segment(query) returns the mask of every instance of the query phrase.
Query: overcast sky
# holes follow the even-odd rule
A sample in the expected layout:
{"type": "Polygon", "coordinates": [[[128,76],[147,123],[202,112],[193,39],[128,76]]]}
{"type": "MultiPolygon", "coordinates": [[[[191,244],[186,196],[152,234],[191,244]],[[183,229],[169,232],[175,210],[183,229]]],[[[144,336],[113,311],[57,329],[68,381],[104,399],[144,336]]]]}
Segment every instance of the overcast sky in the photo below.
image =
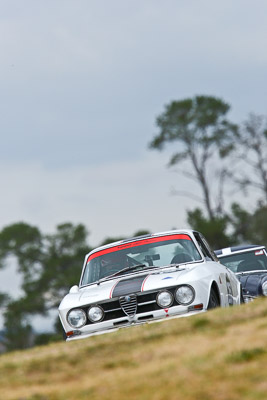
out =
{"type": "Polygon", "coordinates": [[[267,2],[263,0],[226,0],[222,2],[211,0],[45,0],[0,0],[0,132],[1,136],[0,157],[0,228],[15,222],[22,221],[38,226],[44,233],[53,233],[57,224],[68,221],[85,224],[90,232],[89,244],[96,247],[106,236],[131,235],[139,229],[158,231],[186,226],[186,210],[197,206],[195,201],[170,195],[172,187],[188,188],[188,182],[166,167],[170,150],[160,153],[148,149],[148,143],[158,131],[154,121],[170,101],[202,94],[221,97],[232,105],[231,118],[237,122],[244,120],[250,111],[267,115],[267,22],[267,2]]]}

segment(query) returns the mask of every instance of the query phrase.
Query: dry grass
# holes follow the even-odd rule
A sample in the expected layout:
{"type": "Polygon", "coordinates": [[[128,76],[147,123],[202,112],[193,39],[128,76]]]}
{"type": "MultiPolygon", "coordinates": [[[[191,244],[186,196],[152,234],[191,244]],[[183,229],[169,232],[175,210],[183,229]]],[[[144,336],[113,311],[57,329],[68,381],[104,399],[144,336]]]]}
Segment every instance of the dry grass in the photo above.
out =
{"type": "Polygon", "coordinates": [[[125,329],[112,333],[72,342],[54,344],[25,351],[6,354],[0,357],[0,400],[108,400],[112,399],[121,400],[146,400],[150,399],[161,400],[234,400],[267,399],[267,299],[259,299],[253,303],[228,309],[219,309],[193,317],[174,319],[164,322],[125,329]]]}

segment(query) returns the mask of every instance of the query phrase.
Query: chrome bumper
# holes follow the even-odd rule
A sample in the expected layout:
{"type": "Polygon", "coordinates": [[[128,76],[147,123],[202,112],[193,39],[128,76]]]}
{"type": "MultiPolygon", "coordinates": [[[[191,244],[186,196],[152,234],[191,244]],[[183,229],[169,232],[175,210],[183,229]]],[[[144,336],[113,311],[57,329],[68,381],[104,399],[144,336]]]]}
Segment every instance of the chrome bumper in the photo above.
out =
{"type": "Polygon", "coordinates": [[[68,337],[67,337],[66,341],[70,341],[89,337],[109,332],[113,332],[119,329],[128,327],[135,326],[147,323],[158,322],[173,318],[184,317],[196,314],[202,312],[206,311],[203,306],[203,304],[197,304],[199,305],[182,306],[180,305],[169,308],[157,310],[150,312],[143,313],[137,314],[133,317],[126,316],[115,320],[104,321],[99,323],[87,325],[79,329],[74,330],[67,333],[68,337]],[[69,333],[74,332],[71,334],[69,333]]]}

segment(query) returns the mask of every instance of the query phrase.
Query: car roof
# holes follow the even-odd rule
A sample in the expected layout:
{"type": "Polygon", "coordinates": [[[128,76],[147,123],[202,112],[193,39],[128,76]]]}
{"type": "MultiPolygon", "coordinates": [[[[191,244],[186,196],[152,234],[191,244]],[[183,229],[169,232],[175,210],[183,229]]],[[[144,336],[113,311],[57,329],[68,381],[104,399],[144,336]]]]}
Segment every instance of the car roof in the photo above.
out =
{"type": "Polygon", "coordinates": [[[238,246],[228,247],[226,248],[215,250],[215,254],[220,258],[220,257],[227,256],[233,254],[247,252],[251,250],[263,249],[266,247],[262,245],[240,245],[238,246]]]}

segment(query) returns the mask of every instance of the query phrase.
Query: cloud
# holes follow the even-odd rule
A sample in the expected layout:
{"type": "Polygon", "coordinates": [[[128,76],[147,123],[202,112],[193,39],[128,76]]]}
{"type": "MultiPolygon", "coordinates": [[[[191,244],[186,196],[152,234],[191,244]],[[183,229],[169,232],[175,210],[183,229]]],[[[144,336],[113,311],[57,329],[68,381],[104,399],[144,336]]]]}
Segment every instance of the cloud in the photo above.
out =
{"type": "Polygon", "coordinates": [[[248,1],[226,2],[219,4],[208,0],[201,2],[149,1],[145,3],[138,1],[133,4],[118,0],[108,4],[102,1],[66,1],[38,3],[28,0],[23,6],[11,7],[9,2],[3,2],[3,11],[0,23],[0,49],[3,61],[0,66],[1,108],[0,128],[3,136],[0,151],[0,157],[18,164],[29,161],[41,163],[47,167],[89,165],[140,157],[142,150],[153,134],[155,117],[167,101],[201,93],[222,96],[233,105],[236,114],[245,118],[247,111],[265,112],[266,94],[262,85],[266,77],[267,54],[264,50],[266,31],[266,25],[264,19],[267,9],[265,2],[259,1],[256,6],[248,1]]]}

